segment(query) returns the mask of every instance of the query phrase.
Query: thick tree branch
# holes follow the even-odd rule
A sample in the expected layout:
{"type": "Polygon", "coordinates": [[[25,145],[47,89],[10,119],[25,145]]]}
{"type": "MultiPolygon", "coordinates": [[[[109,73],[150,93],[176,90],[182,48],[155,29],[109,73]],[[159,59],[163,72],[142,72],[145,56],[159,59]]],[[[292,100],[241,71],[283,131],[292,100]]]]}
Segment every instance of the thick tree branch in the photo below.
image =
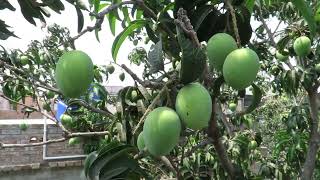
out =
{"type": "Polygon", "coordinates": [[[311,117],[311,129],[309,142],[308,151],[307,153],[305,162],[303,166],[301,177],[302,180],[308,180],[312,179],[313,173],[315,168],[315,164],[317,153],[319,148],[320,136],[318,130],[318,105],[317,100],[318,102],[317,88],[313,88],[307,91],[310,105],[311,117]]]}
{"type": "Polygon", "coordinates": [[[212,113],[210,123],[209,121],[208,135],[212,140],[220,162],[222,166],[229,176],[229,179],[235,179],[236,177],[235,169],[228,156],[225,148],[220,138],[218,125],[217,123],[216,114],[215,109],[216,111],[216,101],[214,97],[212,99],[212,113]]]}

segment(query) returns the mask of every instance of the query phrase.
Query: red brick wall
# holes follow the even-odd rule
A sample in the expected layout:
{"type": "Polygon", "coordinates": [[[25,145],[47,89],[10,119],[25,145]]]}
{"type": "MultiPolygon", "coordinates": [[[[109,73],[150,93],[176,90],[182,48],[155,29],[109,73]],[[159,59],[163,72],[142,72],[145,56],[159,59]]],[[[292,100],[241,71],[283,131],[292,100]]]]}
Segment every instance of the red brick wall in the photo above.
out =
{"type": "MultiPolygon", "coordinates": [[[[18,105],[17,104],[17,109],[13,109],[12,105],[5,99],[0,97],[0,120],[3,119],[19,119],[30,118],[35,119],[42,118],[42,117],[41,113],[35,112],[30,114],[30,116],[28,117],[22,112],[21,111],[24,106],[18,105]]],[[[25,104],[29,106],[36,106],[36,104],[31,97],[27,97],[26,96],[24,105],[25,104]]],[[[21,102],[22,104],[22,101],[21,102]]]]}

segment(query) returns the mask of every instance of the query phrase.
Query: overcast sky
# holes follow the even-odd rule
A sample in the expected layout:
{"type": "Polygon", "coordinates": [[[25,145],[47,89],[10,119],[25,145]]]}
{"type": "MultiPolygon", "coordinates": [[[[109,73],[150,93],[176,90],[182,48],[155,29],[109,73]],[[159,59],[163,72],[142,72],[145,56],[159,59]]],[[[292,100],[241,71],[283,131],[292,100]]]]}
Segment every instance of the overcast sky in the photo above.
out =
{"type": "MultiPolygon", "coordinates": [[[[0,40],[0,44],[9,49],[19,49],[26,50],[29,43],[33,40],[42,40],[46,34],[46,28],[41,29],[41,23],[37,19],[37,26],[35,26],[26,21],[20,11],[20,7],[16,1],[10,1],[17,11],[1,10],[0,13],[0,18],[13,28],[9,29],[22,39],[11,37],[4,41],[0,40]]],[[[85,52],[92,58],[95,64],[109,64],[112,60],[111,49],[114,38],[109,29],[107,21],[102,24],[102,29],[99,34],[100,36],[100,44],[95,37],[94,32],[88,33],[84,35],[76,41],[76,48],[85,52]]],[[[46,19],[48,25],[55,23],[59,24],[61,26],[69,28],[72,37],[73,36],[77,35],[77,16],[75,8],[68,3],[65,3],[65,9],[60,15],[50,10],[51,17],[46,19]]],[[[119,50],[117,63],[130,65],[129,61],[127,57],[129,53],[135,46],[130,41],[126,41],[119,50]]],[[[133,84],[131,77],[127,74],[124,82],[119,81],[118,75],[122,72],[120,68],[116,67],[116,71],[109,79],[108,85],[117,86],[123,86],[133,84]]],[[[84,13],[85,23],[85,27],[94,25],[95,20],[91,21],[88,14],[84,13]]],[[[144,67],[138,67],[132,64],[131,68],[140,75],[144,67]]],[[[116,34],[121,33],[121,27],[119,23],[116,30],[116,34]]],[[[143,45],[142,41],[139,45],[143,45]]]]}
{"type": "MultiPolygon", "coordinates": [[[[45,29],[47,28],[41,29],[41,24],[39,20],[37,20],[37,27],[31,24],[25,20],[20,11],[20,7],[16,1],[10,1],[16,8],[15,12],[7,10],[0,10],[0,19],[5,20],[6,24],[12,26],[11,30],[22,39],[11,37],[4,41],[0,40],[0,44],[9,49],[13,49],[15,48],[25,50],[27,49],[27,45],[33,40],[41,40],[46,36],[45,29]]],[[[85,51],[93,60],[95,64],[109,64],[112,59],[111,51],[112,43],[115,37],[111,33],[107,21],[102,24],[102,29],[99,34],[100,36],[100,43],[97,41],[93,31],[84,35],[76,41],[76,48],[85,51]]],[[[67,27],[70,31],[72,36],[77,35],[77,17],[75,8],[70,4],[63,1],[65,5],[65,9],[60,15],[50,10],[51,17],[46,19],[48,25],[55,23],[59,24],[60,26],[67,27]]],[[[119,50],[117,63],[127,65],[140,76],[143,69],[143,67],[138,67],[134,65],[130,65],[128,58],[128,55],[134,47],[131,41],[126,41],[119,50]]],[[[133,85],[133,79],[127,74],[124,82],[119,81],[118,75],[123,71],[117,66],[115,73],[110,77],[107,85],[114,86],[120,86],[133,85]]],[[[91,21],[89,16],[86,12],[84,15],[85,21],[85,27],[94,25],[95,21],[91,21]]],[[[277,20],[274,18],[267,21],[272,31],[277,25],[277,20]]],[[[256,22],[252,21],[250,22],[254,30],[256,28],[261,24],[256,22]]],[[[119,23],[116,30],[116,34],[120,33],[122,28],[119,23]]],[[[144,46],[144,42],[140,42],[139,45],[144,46]]]]}

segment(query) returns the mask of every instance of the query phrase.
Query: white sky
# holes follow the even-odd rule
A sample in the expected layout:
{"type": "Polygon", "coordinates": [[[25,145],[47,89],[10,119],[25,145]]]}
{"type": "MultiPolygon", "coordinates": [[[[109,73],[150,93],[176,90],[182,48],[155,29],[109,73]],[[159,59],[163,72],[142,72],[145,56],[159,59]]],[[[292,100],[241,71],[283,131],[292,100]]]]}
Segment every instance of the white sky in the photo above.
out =
{"type": "MultiPolygon", "coordinates": [[[[0,42],[1,45],[8,49],[19,49],[26,50],[29,43],[33,40],[44,40],[46,28],[42,30],[40,21],[37,19],[37,26],[35,26],[26,21],[20,11],[20,7],[17,1],[10,1],[17,11],[4,10],[0,11],[0,16],[8,25],[12,26],[11,30],[22,39],[11,37],[8,39],[0,42]]],[[[109,64],[112,59],[111,51],[112,43],[115,37],[111,34],[107,20],[102,25],[102,29],[99,34],[100,40],[100,44],[95,37],[94,32],[87,33],[81,37],[76,42],[76,48],[85,52],[92,58],[95,64],[109,64]]],[[[71,36],[77,35],[77,16],[75,8],[64,0],[65,9],[60,15],[50,10],[51,17],[46,19],[48,25],[55,23],[59,24],[61,26],[66,27],[70,30],[71,36]]],[[[130,65],[128,58],[128,55],[135,46],[129,41],[125,41],[119,51],[117,63],[121,64],[125,64],[140,76],[142,75],[143,67],[139,67],[134,65],[130,65]]],[[[118,75],[123,71],[115,65],[116,69],[115,73],[110,76],[107,85],[112,86],[122,86],[133,85],[133,79],[127,74],[124,82],[119,81],[118,75]]],[[[83,27],[95,25],[95,20],[91,21],[88,14],[84,13],[85,22],[83,27]]],[[[268,21],[269,28],[273,31],[276,27],[279,21],[275,18],[273,18],[268,21]]],[[[251,20],[252,29],[255,29],[261,24],[251,20]]],[[[120,33],[122,28],[119,23],[116,30],[116,34],[120,33]]],[[[139,46],[145,46],[143,42],[139,42],[139,46]]],[[[284,24],[283,23],[280,29],[282,29],[284,24]]]]}
{"type": "MultiPolygon", "coordinates": [[[[9,49],[19,49],[26,50],[29,43],[33,40],[43,40],[46,34],[46,27],[42,31],[40,21],[36,20],[38,26],[34,26],[24,19],[17,1],[9,1],[16,9],[16,11],[4,10],[0,11],[0,18],[13,28],[9,29],[22,39],[11,37],[4,41],[0,40],[0,44],[9,49]]],[[[100,44],[96,39],[94,32],[89,32],[76,41],[76,48],[85,52],[92,58],[95,64],[108,64],[113,61],[111,53],[112,43],[115,38],[110,31],[107,20],[102,25],[102,29],[99,34],[100,40],[100,44]]],[[[61,26],[69,28],[72,37],[78,34],[77,31],[77,16],[75,8],[64,0],[65,10],[60,14],[50,11],[52,17],[46,18],[47,26],[56,23],[61,26]]],[[[121,64],[125,64],[130,67],[135,72],[140,75],[144,68],[133,65],[131,65],[127,57],[128,55],[135,46],[129,41],[125,41],[119,51],[118,56],[117,63],[121,64]]],[[[115,66],[116,70],[110,77],[107,85],[114,86],[120,86],[133,85],[133,79],[127,74],[124,82],[119,81],[118,75],[122,72],[121,68],[115,66]]],[[[95,20],[91,21],[89,15],[84,12],[84,16],[85,20],[84,27],[94,25],[95,20]]],[[[121,32],[121,26],[119,23],[115,33],[118,34],[121,32]]],[[[145,45],[141,41],[140,46],[145,45]]]]}

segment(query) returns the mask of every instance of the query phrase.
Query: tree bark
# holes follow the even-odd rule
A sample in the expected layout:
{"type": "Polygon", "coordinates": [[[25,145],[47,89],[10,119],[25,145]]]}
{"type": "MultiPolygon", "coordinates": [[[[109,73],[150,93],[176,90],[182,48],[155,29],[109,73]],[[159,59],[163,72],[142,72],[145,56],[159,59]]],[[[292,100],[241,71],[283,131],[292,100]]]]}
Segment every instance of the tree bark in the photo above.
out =
{"type": "Polygon", "coordinates": [[[313,88],[312,90],[308,91],[308,96],[310,105],[311,117],[311,127],[310,137],[307,155],[306,158],[303,168],[302,172],[301,177],[302,180],[308,180],[312,179],[312,177],[315,167],[316,155],[319,148],[319,141],[318,122],[318,110],[317,97],[318,99],[317,92],[317,88],[313,88]]]}
{"type": "Polygon", "coordinates": [[[234,167],[230,160],[228,156],[225,148],[222,142],[221,141],[218,127],[215,110],[216,110],[216,103],[215,98],[212,98],[212,112],[211,119],[209,123],[209,125],[208,134],[211,139],[215,149],[220,162],[225,171],[228,173],[229,177],[229,179],[233,179],[232,180],[236,178],[235,171],[234,167]]]}

